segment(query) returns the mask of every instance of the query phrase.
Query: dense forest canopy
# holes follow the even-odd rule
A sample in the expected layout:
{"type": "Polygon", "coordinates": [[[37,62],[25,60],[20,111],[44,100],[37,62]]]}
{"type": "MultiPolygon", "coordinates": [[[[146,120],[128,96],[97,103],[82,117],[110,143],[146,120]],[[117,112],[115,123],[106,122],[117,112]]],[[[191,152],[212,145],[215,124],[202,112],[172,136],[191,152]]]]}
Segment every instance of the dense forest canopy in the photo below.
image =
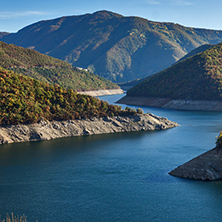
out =
{"type": "Polygon", "coordinates": [[[110,105],[106,102],[90,96],[78,94],[71,89],[65,89],[58,85],[51,85],[26,76],[17,74],[12,71],[0,67],[0,124],[1,125],[24,123],[36,123],[41,117],[50,120],[67,120],[97,117],[102,117],[109,116],[111,117],[119,115],[133,115],[137,112],[129,108],[125,110],[121,110],[121,107],[116,105],[110,105]]]}
{"type": "Polygon", "coordinates": [[[156,74],[150,78],[140,83],[128,91],[126,95],[133,96],[154,97],[176,99],[204,100],[222,100],[222,43],[221,43],[213,47],[212,47],[205,51],[180,62],[156,74]]]}
{"type": "Polygon", "coordinates": [[[61,60],[42,54],[34,50],[16,46],[12,44],[7,44],[0,41],[0,66],[4,68],[9,69],[14,71],[51,84],[57,84],[61,86],[66,88],[70,88],[77,91],[92,90],[110,89],[114,89],[119,88],[117,85],[97,75],[95,75],[85,70],[74,67],[70,64],[61,60]]]}

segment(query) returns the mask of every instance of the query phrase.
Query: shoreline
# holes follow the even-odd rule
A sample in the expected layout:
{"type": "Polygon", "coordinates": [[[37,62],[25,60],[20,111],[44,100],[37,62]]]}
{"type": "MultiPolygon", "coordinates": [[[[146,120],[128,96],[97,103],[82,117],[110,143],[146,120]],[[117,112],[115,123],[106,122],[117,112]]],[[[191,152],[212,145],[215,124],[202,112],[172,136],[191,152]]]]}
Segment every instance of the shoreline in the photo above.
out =
{"type": "Polygon", "coordinates": [[[221,149],[216,148],[216,147],[200,155],[181,165],[172,170],[172,171],[168,173],[172,176],[184,178],[200,180],[207,181],[212,181],[222,179],[222,153],[221,149]]]}
{"type": "Polygon", "coordinates": [[[222,111],[222,101],[218,101],[198,100],[178,100],[167,98],[160,98],[146,97],[142,97],[124,96],[124,97],[117,101],[116,103],[131,105],[156,107],[168,109],[183,110],[192,111],[222,111]]]}
{"type": "Polygon", "coordinates": [[[159,117],[152,114],[136,114],[137,115],[122,117],[123,116],[95,118],[78,120],[58,121],[49,121],[42,118],[38,123],[23,125],[24,124],[4,126],[0,127],[0,144],[4,144],[18,142],[35,141],[48,140],[67,137],[76,136],[88,135],[103,134],[120,132],[143,131],[163,130],[179,126],[178,124],[167,119],[163,117],[159,117]]]}
{"type": "Polygon", "coordinates": [[[125,91],[121,89],[105,89],[107,90],[102,90],[86,91],[78,91],[76,92],[81,94],[88,95],[95,97],[98,96],[112,95],[119,94],[123,94],[125,91]]]}

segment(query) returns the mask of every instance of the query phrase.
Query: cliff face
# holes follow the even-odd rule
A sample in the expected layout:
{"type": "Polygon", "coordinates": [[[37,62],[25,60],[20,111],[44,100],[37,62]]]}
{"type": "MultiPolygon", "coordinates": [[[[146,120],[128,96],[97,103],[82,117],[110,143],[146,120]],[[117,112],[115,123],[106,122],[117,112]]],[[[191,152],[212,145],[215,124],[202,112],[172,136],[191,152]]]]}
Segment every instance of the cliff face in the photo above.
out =
{"type": "Polygon", "coordinates": [[[120,132],[138,131],[155,130],[159,130],[171,128],[178,126],[178,124],[167,119],[166,118],[154,116],[153,114],[137,114],[137,115],[126,117],[119,117],[121,116],[113,117],[95,118],[83,120],[57,121],[50,122],[42,118],[38,123],[27,125],[12,125],[4,127],[0,127],[0,144],[18,142],[32,141],[43,140],[48,140],[58,138],[76,136],[87,135],[102,134],[120,132]]]}

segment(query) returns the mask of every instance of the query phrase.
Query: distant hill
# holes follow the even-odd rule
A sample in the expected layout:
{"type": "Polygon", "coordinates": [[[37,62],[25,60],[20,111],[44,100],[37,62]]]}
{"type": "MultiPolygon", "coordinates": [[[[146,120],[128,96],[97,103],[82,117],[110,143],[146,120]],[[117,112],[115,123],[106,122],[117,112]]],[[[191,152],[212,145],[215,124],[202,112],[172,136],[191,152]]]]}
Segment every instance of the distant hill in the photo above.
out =
{"type": "Polygon", "coordinates": [[[214,46],[214,44],[205,44],[203,45],[198,47],[193,50],[187,54],[179,60],[177,61],[179,62],[184,60],[188,58],[204,51],[214,46]]]}
{"type": "Polygon", "coordinates": [[[128,115],[133,115],[137,112],[131,109],[121,110],[120,106],[109,105],[107,102],[101,101],[98,99],[90,96],[78,94],[71,89],[67,90],[57,85],[51,85],[23,75],[15,73],[13,71],[4,69],[0,67],[0,99],[1,103],[0,110],[0,125],[16,124],[23,123],[36,123],[40,118],[44,118],[48,120],[66,120],[88,118],[94,117],[115,116],[119,115],[123,116],[128,115]]]}
{"type": "Polygon", "coordinates": [[[88,72],[74,67],[70,64],[61,60],[42,54],[34,50],[28,49],[10,44],[5,43],[0,41],[0,66],[4,68],[12,70],[17,72],[51,84],[58,84],[63,87],[67,88],[71,88],[77,91],[86,90],[91,90],[110,89],[119,88],[117,85],[97,75],[88,72]]]}
{"type": "Polygon", "coordinates": [[[0,32],[0,39],[4,36],[8,35],[9,34],[11,33],[4,32],[0,32]]]}
{"type": "Polygon", "coordinates": [[[182,61],[160,72],[148,79],[140,83],[128,91],[126,95],[131,96],[148,97],[161,98],[178,99],[189,100],[222,100],[222,43],[219,44],[207,50],[194,56],[182,61]]]}
{"type": "Polygon", "coordinates": [[[216,44],[222,41],[222,31],[209,30],[205,29],[188,28],[175,23],[163,23],[150,21],[139,17],[127,17],[108,11],[100,11],[92,14],[88,14],[76,16],[68,16],[50,20],[42,21],[32,24],[22,29],[16,33],[7,35],[0,39],[7,43],[12,43],[27,48],[31,48],[43,53],[66,61],[77,67],[87,68],[97,74],[115,82],[125,82],[144,77],[162,70],[168,67],[192,50],[197,47],[204,44],[216,44]]]}
{"type": "MultiPolygon", "coordinates": [[[[201,46],[200,46],[196,48],[187,54],[179,60],[178,59],[177,63],[187,59],[187,58],[191,57],[208,49],[214,46],[213,44],[206,44],[201,46]]],[[[125,90],[128,90],[141,82],[149,78],[154,75],[156,74],[151,74],[153,75],[149,75],[143,78],[133,80],[128,82],[120,83],[118,85],[125,90]]]]}

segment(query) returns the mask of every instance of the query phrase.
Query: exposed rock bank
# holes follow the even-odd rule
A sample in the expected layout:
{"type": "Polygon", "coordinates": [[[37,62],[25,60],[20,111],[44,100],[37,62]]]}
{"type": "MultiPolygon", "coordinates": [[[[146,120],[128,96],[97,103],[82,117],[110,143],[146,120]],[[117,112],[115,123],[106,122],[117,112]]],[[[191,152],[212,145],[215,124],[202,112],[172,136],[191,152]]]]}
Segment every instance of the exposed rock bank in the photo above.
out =
{"type": "Polygon", "coordinates": [[[120,132],[138,131],[155,130],[161,130],[178,126],[178,124],[167,119],[166,118],[154,116],[153,114],[138,114],[133,116],[127,117],[119,117],[121,116],[113,117],[94,118],[83,120],[55,121],[51,122],[43,119],[37,123],[28,125],[12,125],[5,127],[0,127],[0,144],[18,142],[32,141],[43,140],[47,140],[64,137],[87,135],[102,134],[120,132]]]}
{"type": "Polygon", "coordinates": [[[118,94],[122,94],[125,92],[121,89],[106,89],[108,90],[103,90],[87,91],[81,91],[77,93],[88,95],[93,96],[95,97],[96,96],[113,95],[118,94]]]}
{"type": "Polygon", "coordinates": [[[197,100],[175,100],[167,98],[160,98],[142,97],[126,96],[122,98],[116,103],[132,105],[145,106],[156,107],[170,109],[185,110],[214,111],[222,111],[222,103],[221,101],[217,101],[197,100]]]}
{"type": "Polygon", "coordinates": [[[221,149],[215,148],[195,158],[176,168],[169,173],[170,175],[179,177],[186,178],[201,180],[215,180],[222,179],[222,153],[221,149]]]}

